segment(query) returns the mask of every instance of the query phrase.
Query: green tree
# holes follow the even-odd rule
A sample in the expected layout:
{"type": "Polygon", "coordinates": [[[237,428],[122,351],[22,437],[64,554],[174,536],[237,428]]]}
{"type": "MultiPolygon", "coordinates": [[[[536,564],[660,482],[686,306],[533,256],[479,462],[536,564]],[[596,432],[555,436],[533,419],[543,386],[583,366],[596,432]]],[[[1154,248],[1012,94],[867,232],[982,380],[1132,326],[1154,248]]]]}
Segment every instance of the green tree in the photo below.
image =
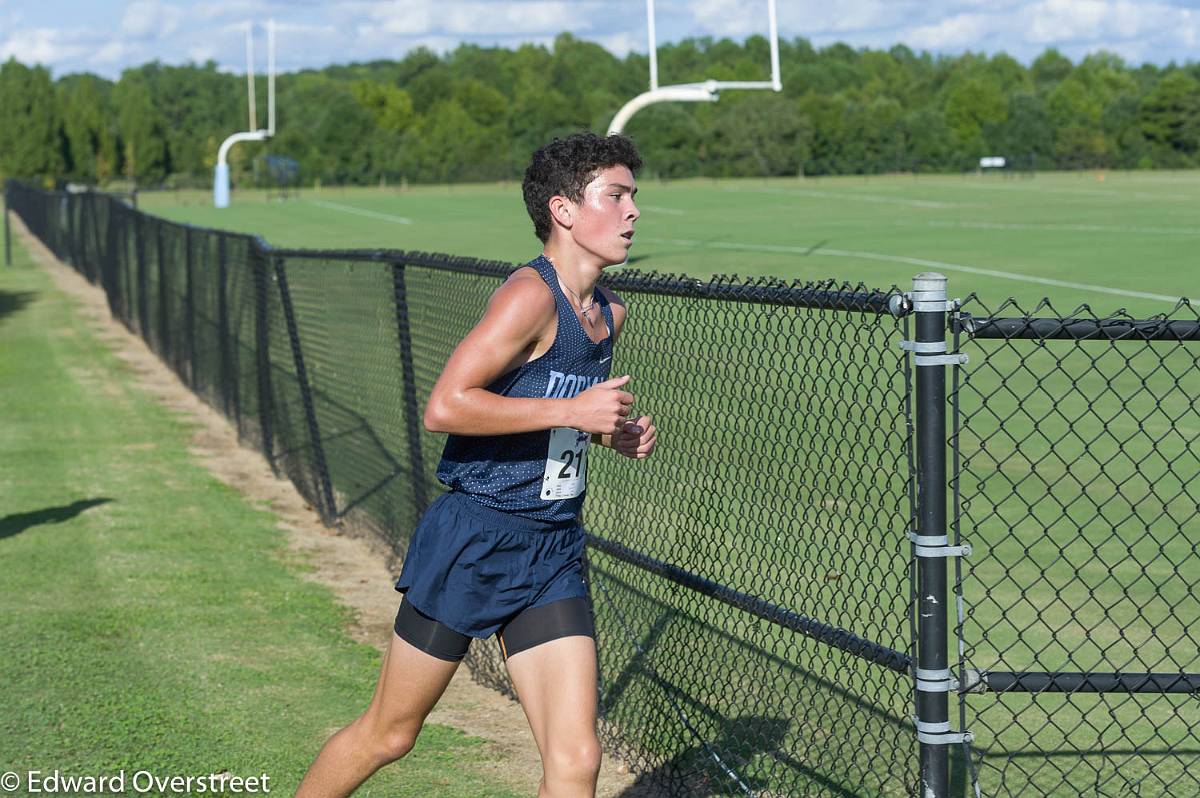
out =
{"type": "Polygon", "coordinates": [[[974,158],[988,154],[983,135],[985,126],[1002,124],[1007,118],[1008,108],[1007,98],[995,81],[973,77],[960,82],[948,91],[945,102],[945,114],[946,124],[958,142],[960,150],[966,158],[974,158]]]}
{"type": "Polygon", "coordinates": [[[76,180],[93,180],[102,183],[115,176],[117,164],[116,122],[110,115],[111,84],[95,75],[81,74],[67,76],[59,81],[56,87],[59,114],[67,144],[67,175],[76,180]]]}
{"type": "Polygon", "coordinates": [[[1047,90],[1055,84],[1065,79],[1071,72],[1073,68],[1072,62],[1055,49],[1050,48],[1037,58],[1031,66],[1031,75],[1035,84],[1039,90],[1047,90]]]}
{"type": "Polygon", "coordinates": [[[993,130],[989,140],[992,150],[1009,158],[1017,165],[1030,165],[1047,162],[1054,152],[1054,128],[1042,100],[1037,94],[1027,91],[1013,93],[1009,98],[1008,116],[1005,122],[993,130]]]}
{"type": "Polygon", "coordinates": [[[120,134],[122,171],[125,176],[141,183],[160,181],[167,174],[168,166],[164,119],[154,104],[144,77],[136,72],[127,70],[112,90],[120,134]]]}
{"type": "Polygon", "coordinates": [[[1162,149],[1168,149],[1188,157],[1196,155],[1200,147],[1200,81],[1183,71],[1177,70],[1169,73],[1161,81],[1142,101],[1139,113],[1142,132],[1147,140],[1162,149]]]}
{"type": "Polygon", "coordinates": [[[413,103],[409,93],[393,85],[365,80],[357,80],[351,84],[350,89],[355,99],[372,117],[377,128],[387,133],[398,134],[404,132],[412,122],[414,117],[413,103]]]}
{"type": "Polygon", "coordinates": [[[1054,87],[1046,97],[1046,110],[1055,129],[1055,155],[1059,165],[1071,168],[1096,166],[1105,164],[1110,153],[1110,144],[1101,126],[1102,104],[1094,91],[1089,88],[1088,83],[1081,71],[1077,70],[1054,87]]]}
{"type": "Polygon", "coordinates": [[[48,180],[61,176],[65,172],[64,142],[55,97],[55,90],[48,71],[43,66],[27,67],[11,58],[0,67],[0,108],[5,109],[4,121],[0,125],[0,172],[3,176],[38,177],[48,180]]]}
{"type": "Polygon", "coordinates": [[[716,120],[702,168],[707,175],[795,175],[811,153],[812,129],[808,120],[795,104],[778,95],[756,92],[739,102],[727,104],[716,120]]]}

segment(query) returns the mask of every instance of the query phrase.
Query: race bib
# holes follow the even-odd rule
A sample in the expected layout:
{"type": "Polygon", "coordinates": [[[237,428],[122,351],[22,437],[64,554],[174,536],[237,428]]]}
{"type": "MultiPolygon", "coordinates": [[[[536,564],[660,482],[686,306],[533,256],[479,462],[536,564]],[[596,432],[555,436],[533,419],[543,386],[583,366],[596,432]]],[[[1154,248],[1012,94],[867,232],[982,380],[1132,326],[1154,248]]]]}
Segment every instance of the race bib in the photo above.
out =
{"type": "Polygon", "coordinates": [[[587,455],[591,435],[573,428],[551,428],[541,495],[543,499],[550,501],[573,498],[580,495],[586,487],[587,465],[587,455]]]}

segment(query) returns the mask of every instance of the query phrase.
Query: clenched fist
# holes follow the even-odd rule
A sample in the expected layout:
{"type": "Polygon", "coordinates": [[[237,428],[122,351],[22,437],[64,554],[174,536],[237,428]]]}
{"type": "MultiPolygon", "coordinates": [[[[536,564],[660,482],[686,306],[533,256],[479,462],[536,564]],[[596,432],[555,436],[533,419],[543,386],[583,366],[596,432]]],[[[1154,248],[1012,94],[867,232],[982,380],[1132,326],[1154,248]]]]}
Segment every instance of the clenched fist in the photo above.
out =
{"type": "Polygon", "coordinates": [[[630,375],[610,379],[592,386],[569,401],[574,402],[573,414],[575,421],[572,426],[584,432],[617,435],[631,411],[634,395],[620,389],[630,381],[630,375]]]}
{"type": "Polygon", "coordinates": [[[650,416],[646,415],[633,420],[626,420],[613,435],[612,439],[611,448],[623,455],[635,459],[644,459],[650,455],[654,449],[656,441],[657,430],[652,421],[650,416]]]}

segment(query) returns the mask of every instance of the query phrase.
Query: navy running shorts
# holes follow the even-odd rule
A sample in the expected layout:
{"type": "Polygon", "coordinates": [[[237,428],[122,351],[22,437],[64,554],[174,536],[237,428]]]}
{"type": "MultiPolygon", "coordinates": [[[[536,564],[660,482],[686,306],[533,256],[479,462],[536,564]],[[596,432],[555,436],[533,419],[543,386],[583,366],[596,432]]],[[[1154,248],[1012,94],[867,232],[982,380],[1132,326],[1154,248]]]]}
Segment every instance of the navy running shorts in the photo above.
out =
{"type": "Polygon", "coordinates": [[[524,611],[571,598],[591,599],[583,575],[584,534],[579,523],[557,524],[516,516],[480,504],[465,494],[451,490],[433,502],[419,521],[394,588],[422,615],[438,621],[455,632],[475,638],[490,637],[524,611]]]}

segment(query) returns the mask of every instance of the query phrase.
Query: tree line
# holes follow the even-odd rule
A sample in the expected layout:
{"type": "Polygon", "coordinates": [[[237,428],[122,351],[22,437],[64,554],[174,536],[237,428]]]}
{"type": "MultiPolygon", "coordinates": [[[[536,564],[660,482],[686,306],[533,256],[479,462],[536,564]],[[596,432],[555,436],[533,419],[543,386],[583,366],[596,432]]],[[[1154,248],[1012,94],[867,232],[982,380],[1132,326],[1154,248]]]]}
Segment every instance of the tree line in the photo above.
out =
{"type": "MultiPolygon", "coordinates": [[[[799,38],[779,43],[784,91],[727,91],[717,103],[676,103],[651,106],[635,115],[625,130],[643,151],[647,174],[658,177],[806,175],[952,171],[972,168],[981,156],[1002,155],[1019,168],[1183,168],[1200,166],[1200,63],[1134,66],[1105,51],[1086,56],[1078,64],[1049,48],[1027,67],[1006,54],[938,56],[897,45],[888,50],[856,49],[841,43],[819,49],[799,38]]],[[[519,179],[531,151],[551,138],[582,129],[603,132],[620,105],[647,88],[648,57],[634,52],[620,59],[598,45],[563,33],[548,47],[488,48],[466,44],[442,56],[421,48],[403,58],[298,71],[277,77],[277,135],[269,142],[236,145],[229,164],[235,184],[266,183],[262,154],[296,159],[304,183],[452,182],[519,179]]],[[[214,62],[171,67],[157,61],[125,70],[115,82],[87,73],[53,78],[47,69],[10,60],[0,66],[0,176],[104,184],[127,180],[143,186],[203,185],[210,181],[218,147],[228,134],[247,128],[245,76],[220,72],[214,62]]],[[[691,39],[659,47],[660,83],[764,79],[769,61],[768,42],[757,35],[744,41],[691,39]]],[[[259,126],[265,126],[265,80],[258,80],[259,126]]]]}

